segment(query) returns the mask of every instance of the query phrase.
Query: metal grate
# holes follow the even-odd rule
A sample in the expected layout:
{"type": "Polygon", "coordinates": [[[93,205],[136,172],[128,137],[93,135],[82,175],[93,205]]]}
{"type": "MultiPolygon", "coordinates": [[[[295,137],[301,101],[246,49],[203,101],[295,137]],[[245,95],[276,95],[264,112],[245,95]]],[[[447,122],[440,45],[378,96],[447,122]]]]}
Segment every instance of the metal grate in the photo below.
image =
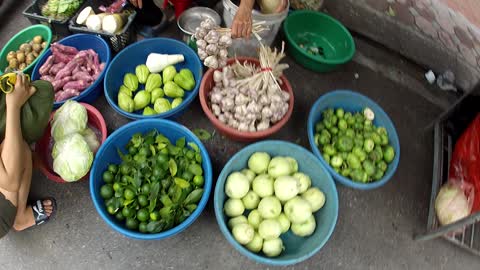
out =
{"type": "Polygon", "coordinates": [[[415,236],[414,239],[419,241],[442,237],[456,245],[477,255],[480,256],[480,212],[471,215],[455,223],[444,226],[440,226],[436,216],[434,207],[435,199],[441,186],[447,181],[449,173],[449,166],[454,145],[452,137],[447,131],[442,121],[441,123],[435,123],[434,130],[434,156],[433,177],[429,211],[427,229],[426,233],[415,236]]]}

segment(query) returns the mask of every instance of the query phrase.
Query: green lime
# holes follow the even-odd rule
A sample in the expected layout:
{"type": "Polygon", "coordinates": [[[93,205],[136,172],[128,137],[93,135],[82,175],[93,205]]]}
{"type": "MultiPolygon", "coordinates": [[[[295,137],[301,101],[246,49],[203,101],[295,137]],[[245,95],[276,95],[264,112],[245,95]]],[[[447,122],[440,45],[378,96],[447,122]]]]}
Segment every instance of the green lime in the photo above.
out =
{"type": "Polygon", "coordinates": [[[142,194],[138,196],[138,202],[140,206],[144,207],[148,205],[149,203],[147,196],[143,194],[142,194]]]}
{"type": "Polygon", "coordinates": [[[155,221],[159,220],[159,215],[158,211],[154,211],[150,213],[150,220],[155,221]]]}
{"type": "Polygon", "coordinates": [[[113,184],[113,189],[115,192],[121,190],[122,187],[120,183],[116,182],[113,184]]]}
{"type": "Polygon", "coordinates": [[[145,233],[149,232],[147,230],[147,223],[145,222],[141,222],[139,225],[139,230],[141,233],[145,233]]]}
{"type": "Polygon", "coordinates": [[[118,170],[118,166],[114,164],[110,164],[108,167],[108,172],[109,170],[112,174],[116,174],[118,170]]]}
{"type": "Polygon", "coordinates": [[[111,185],[110,184],[106,184],[102,186],[100,190],[100,194],[103,199],[109,199],[113,197],[114,193],[114,191],[111,185]]]}
{"type": "Polygon", "coordinates": [[[124,207],[121,212],[122,212],[122,215],[127,218],[133,216],[134,212],[135,211],[127,207],[124,207]]]}
{"type": "Polygon", "coordinates": [[[112,215],[113,215],[117,212],[118,208],[117,210],[113,204],[109,204],[107,207],[107,212],[112,215]]]}
{"type": "Polygon", "coordinates": [[[123,164],[120,167],[120,171],[122,175],[128,175],[130,173],[131,169],[129,165],[123,164]]]}
{"type": "Polygon", "coordinates": [[[199,187],[202,186],[203,186],[204,182],[204,177],[201,175],[196,175],[193,179],[193,181],[194,185],[199,187]]]}
{"type": "Polygon", "coordinates": [[[124,198],[127,200],[133,200],[135,197],[135,192],[130,189],[131,188],[126,188],[124,192],[124,198]]]}
{"type": "Polygon", "coordinates": [[[125,219],[125,218],[122,213],[121,211],[118,211],[115,216],[117,220],[122,221],[125,219]]]}
{"type": "Polygon", "coordinates": [[[138,221],[134,218],[127,218],[126,221],[126,226],[128,229],[135,230],[137,229],[139,225],[138,221]]]}
{"type": "Polygon", "coordinates": [[[148,220],[149,218],[149,213],[147,209],[143,208],[137,211],[137,219],[142,222],[144,222],[148,220]]]}
{"type": "Polygon", "coordinates": [[[144,194],[149,194],[150,192],[150,185],[147,183],[146,183],[142,185],[141,189],[141,193],[144,194]]]}
{"type": "Polygon", "coordinates": [[[109,171],[105,171],[103,174],[103,180],[105,183],[109,183],[113,182],[114,178],[114,177],[113,173],[109,171]]]}

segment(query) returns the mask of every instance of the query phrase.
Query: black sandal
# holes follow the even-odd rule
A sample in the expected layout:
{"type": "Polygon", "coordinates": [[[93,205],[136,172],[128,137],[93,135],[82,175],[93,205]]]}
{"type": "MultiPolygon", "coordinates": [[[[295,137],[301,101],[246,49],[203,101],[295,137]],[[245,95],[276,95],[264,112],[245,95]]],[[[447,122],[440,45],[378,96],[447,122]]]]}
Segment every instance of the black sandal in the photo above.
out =
{"type": "Polygon", "coordinates": [[[52,217],[56,210],[56,201],[53,197],[49,197],[41,200],[37,200],[34,204],[31,205],[33,212],[34,217],[35,225],[40,225],[46,222],[52,217]],[[49,199],[52,203],[52,212],[50,216],[48,216],[44,209],[43,201],[44,201],[49,199]]]}

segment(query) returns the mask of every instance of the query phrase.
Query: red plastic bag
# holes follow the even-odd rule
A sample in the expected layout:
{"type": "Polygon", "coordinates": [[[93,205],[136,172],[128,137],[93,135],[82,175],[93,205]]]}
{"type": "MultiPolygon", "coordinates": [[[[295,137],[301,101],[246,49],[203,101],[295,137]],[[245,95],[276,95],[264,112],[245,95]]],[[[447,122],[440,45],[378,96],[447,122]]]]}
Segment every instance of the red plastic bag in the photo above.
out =
{"type": "Polygon", "coordinates": [[[480,210],[480,112],[474,120],[464,132],[456,143],[450,164],[450,168],[449,181],[458,181],[468,183],[466,186],[473,186],[473,188],[464,188],[466,195],[469,200],[473,198],[473,202],[472,213],[480,210]]]}

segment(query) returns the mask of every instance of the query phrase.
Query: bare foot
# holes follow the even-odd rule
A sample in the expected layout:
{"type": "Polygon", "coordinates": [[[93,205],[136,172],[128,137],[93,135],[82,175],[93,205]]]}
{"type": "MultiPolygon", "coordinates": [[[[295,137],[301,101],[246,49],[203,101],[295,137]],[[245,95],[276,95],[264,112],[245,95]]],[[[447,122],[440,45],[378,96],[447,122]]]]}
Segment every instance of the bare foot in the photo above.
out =
{"type": "MultiPolygon", "coordinates": [[[[31,227],[35,225],[35,221],[34,214],[32,206],[27,206],[27,208],[22,212],[24,213],[17,213],[17,215],[13,228],[16,231],[21,231],[31,227]]],[[[48,218],[52,215],[53,211],[53,203],[51,200],[47,199],[42,201],[43,212],[47,215],[48,218]]]]}

